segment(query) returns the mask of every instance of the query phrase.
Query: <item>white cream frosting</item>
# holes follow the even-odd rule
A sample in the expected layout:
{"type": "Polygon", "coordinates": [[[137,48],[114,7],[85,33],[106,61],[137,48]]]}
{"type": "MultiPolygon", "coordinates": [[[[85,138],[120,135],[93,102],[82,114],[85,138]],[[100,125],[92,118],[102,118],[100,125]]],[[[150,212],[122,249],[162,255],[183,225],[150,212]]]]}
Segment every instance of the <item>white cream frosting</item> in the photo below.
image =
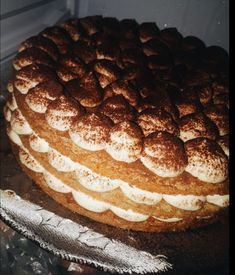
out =
{"type": "Polygon", "coordinates": [[[113,190],[119,187],[120,183],[116,180],[116,181],[103,176],[101,176],[93,172],[85,167],[81,165],[77,165],[77,168],[75,172],[77,180],[78,180],[81,185],[90,190],[97,192],[105,192],[113,190]]]}
{"type": "Polygon", "coordinates": [[[14,89],[13,82],[12,80],[9,80],[7,84],[7,89],[9,93],[13,93],[14,89]]]}
{"type": "Polygon", "coordinates": [[[105,150],[116,160],[120,161],[124,161],[128,163],[137,160],[140,154],[142,148],[139,146],[135,146],[135,140],[131,140],[125,133],[119,132],[115,132],[110,134],[110,140],[106,145],[105,150]]]}
{"type": "Polygon", "coordinates": [[[55,177],[51,174],[45,171],[43,173],[44,179],[49,187],[55,191],[62,193],[68,193],[72,192],[72,190],[69,186],[65,185],[62,181],[55,177]]]}
{"type": "Polygon", "coordinates": [[[192,139],[199,137],[200,134],[199,131],[197,131],[193,129],[191,130],[192,129],[188,130],[185,130],[181,128],[180,131],[180,135],[179,137],[185,142],[192,139]]]}
{"type": "MultiPolygon", "coordinates": [[[[223,181],[227,178],[228,174],[227,173],[227,163],[225,163],[221,169],[215,169],[215,167],[211,167],[210,164],[206,163],[205,165],[202,163],[200,163],[201,160],[197,158],[196,157],[192,157],[190,163],[186,166],[185,171],[186,171],[195,177],[196,177],[200,180],[206,182],[215,183],[219,183],[223,181]]],[[[220,163],[218,159],[218,163],[217,168],[220,163]]]]}
{"type": "Polygon", "coordinates": [[[118,144],[117,145],[108,143],[105,148],[108,153],[109,154],[111,155],[113,159],[120,161],[124,161],[128,163],[135,161],[138,158],[134,155],[130,155],[126,148],[120,148],[118,144]]]}
{"type": "Polygon", "coordinates": [[[136,187],[130,187],[130,185],[124,182],[123,181],[120,185],[120,187],[122,191],[128,198],[137,203],[142,203],[148,205],[154,205],[160,202],[162,198],[162,194],[142,190],[136,187]]]}
{"type": "Polygon", "coordinates": [[[175,177],[179,175],[184,171],[184,167],[183,167],[179,170],[172,169],[162,166],[156,165],[156,164],[152,158],[148,156],[141,156],[140,159],[144,166],[146,166],[149,170],[153,172],[157,175],[161,177],[175,177]]]}
{"type": "Polygon", "coordinates": [[[188,157],[188,164],[184,170],[196,177],[202,181],[213,183],[219,183],[225,180],[228,176],[228,165],[229,165],[227,156],[224,153],[222,149],[218,144],[213,141],[209,139],[203,138],[196,139],[190,140],[185,143],[186,152],[188,157]]]}
{"type": "Polygon", "coordinates": [[[19,158],[22,164],[23,164],[28,168],[33,171],[38,173],[42,173],[44,170],[44,169],[37,161],[27,150],[26,148],[22,149],[22,146],[19,150],[19,158]]]}
{"type": "MultiPolygon", "coordinates": [[[[80,135],[71,131],[69,131],[69,136],[70,134],[71,139],[75,144],[84,149],[91,151],[96,151],[103,150],[105,147],[105,142],[101,143],[93,143],[89,141],[86,141],[83,137],[81,132],[80,135]]],[[[91,132],[92,134],[92,131],[91,132]]]]}
{"type": "Polygon", "coordinates": [[[10,122],[11,120],[11,118],[12,114],[10,109],[6,104],[3,109],[4,119],[5,117],[6,121],[10,122]]]}
{"type": "Polygon", "coordinates": [[[49,106],[49,111],[52,115],[56,116],[71,117],[75,116],[78,114],[78,110],[77,112],[74,108],[72,110],[72,108],[70,109],[64,109],[60,108],[56,109],[57,108],[50,108],[49,106]]]}
{"type": "Polygon", "coordinates": [[[32,81],[34,80],[31,81],[26,79],[20,78],[17,77],[17,74],[16,77],[17,78],[14,82],[14,84],[18,91],[23,94],[27,94],[29,90],[30,89],[36,86],[39,82],[37,81],[32,81]]]}
{"type": "Polygon", "coordinates": [[[18,134],[28,135],[32,133],[32,130],[30,126],[22,114],[19,109],[13,110],[10,123],[13,130],[18,134]]]}
{"type": "Polygon", "coordinates": [[[92,151],[96,151],[104,149],[105,145],[104,143],[97,144],[87,141],[85,141],[83,137],[78,135],[79,134],[74,133],[71,131],[70,130],[69,134],[71,138],[72,141],[80,147],[87,150],[92,151]]]}
{"type": "Polygon", "coordinates": [[[158,131],[160,132],[155,132],[151,134],[144,138],[144,149],[140,158],[141,162],[151,171],[157,175],[161,177],[175,177],[179,175],[184,171],[187,164],[187,156],[186,156],[183,144],[181,140],[175,136],[164,131],[158,131]]]}
{"type": "Polygon", "coordinates": [[[197,219],[202,220],[210,219],[212,216],[210,215],[206,215],[208,216],[196,216],[197,219]]]}
{"type": "Polygon", "coordinates": [[[126,210],[123,209],[112,205],[111,204],[110,209],[111,211],[119,217],[128,221],[135,222],[139,222],[147,220],[150,217],[147,215],[143,215],[145,214],[138,213],[130,209],[126,210]]]}
{"type": "Polygon", "coordinates": [[[6,104],[11,111],[13,111],[18,108],[14,95],[15,94],[11,94],[11,96],[8,100],[6,104]]]}
{"type": "Polygon", "coordinates": [[[29,142],[30,146],[34,151],[44,153],[48,152],[49,148],[49,146],[47,142],[43,139],[38,137],[34,132],[33,134],[31,134],[29,138],[29,142]]]}
{"type": "Polygon", "coordinates": [[[10,140],[16,144],[21,147],[22,146],[22,142],[19,135],[15,132],[13,131],[11,127],[7,127],[7,134],[10,140]]]}
{"type": "Polygon", "coordinates": [[[203,208],[202,207],[206,201],[206,197],[204,196],[186,195],[168,195],[164,194],[163,197],[166,202],[167,202],[171,205],[184,210],[195,211],[201,208],[203,208]]]}
{"type": "Polygon", "coordinates": [[[65,131],[69,130],[73,120],[73,117],[71,116],[65,116],[48,114],[46,112],[46,119],[48,123],[51,127],[60,131],[65,131]]]}
{"type": "Polygon", "coordinates": [[[76,164],[69,158],[60,154],[59,152],[51,148],[50,148],[48,152],[48,160],[51,165],[57,170],[61,172],[71,172],[76,170],[76,164]]]}
{"type": "Polygon", "coordinates": [[[126,121],[125,121],[118,123],[110,130],[109,135],[108,141],[107,141],[105,149],[115,160],[127,162],[128,163],[136,161],[139,157],[141,153],[142,149],[142,141],[141,137],[142,133],[139,127],[137,127],[134,123],[126,121]]]}
{"type": "Polygon", "coordinates": [[[49,105],[50,100],[46,98],[41,96],[39,100],[36,100],[39,95],[36,95],[29,92],[26,97],[25,100],[28,105],[30,108],[32,110],[37,113],[45,113],[47,109],[48,103],[49,105]]]}
{"type": "Polygon", "coordinates": [[[214,204],[221,207],[227,207],[229,204],[229,195],[207,195],[206,200],[207,198],[207,202],[214,204]]]}
{"type": "Polygon", "coordinates": [[[13,66],[15,70],[19,71],[21,68],[26,66],[32,64],[32,61],[29,59],[21,59],[19,60],[14,60],[13,62],[13,66]]]}
{"type": "Polygon", "coordinates": [[[105,202],[101,201],[100,201],[89,196],[88,195],[78,191],[73,190],[72,193],[74,199],[79,205],[88,210],[93,212],[100,213],[101,213],[108,210],[109,208],[109,204],[105,202]]]}
{"type": "Polygon", "coordinates": [[[60,131],[65,131],[69,130],[72,123],[75,117],[79,114],[80,110],[79,111],[78,106],[76,106],[72,103],[68,102],[66,97],[62,95],[48,105],[45,115],[46,120],[51,127],[60,131]]]}
{"type": "Polygon", "coordinates": [[[108,119],[109,118],[102,115],[103,114],[95,113],[88,113],[81,117],[72,125],[70,131],[69,129],[69,134],[73,142],[79,146],[80,147],[84,149],[92,151],[96,151],[104,149],[109,131],[109,130],[112,125],[112,121],[108,119]]]}
{"type": "Polygon", "coordinates": [[[168,218],[162,218],[154,216],[153,215],[154,218],[160,221],[169,223],[176,222],[183,220],[184,219],[176,217],[168,218]]]}

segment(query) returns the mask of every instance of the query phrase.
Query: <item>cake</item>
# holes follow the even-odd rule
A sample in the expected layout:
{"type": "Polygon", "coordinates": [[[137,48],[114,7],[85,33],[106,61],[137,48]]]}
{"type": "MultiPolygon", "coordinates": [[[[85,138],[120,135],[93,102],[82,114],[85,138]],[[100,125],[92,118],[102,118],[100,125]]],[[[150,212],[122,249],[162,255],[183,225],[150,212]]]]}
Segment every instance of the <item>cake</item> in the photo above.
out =
{"type": "Polygon", "coordinates": [[[59,25],[46,28],[38,34],[22,42],[13,61],[14,72],[8,84],[9,98],[4,109],[8,135],[15,155],[26,174],[47,194],[60,204],[79,214],[102,223],[129,230],[150,232],[173,231],[199,227],[213,222],[224,216],[227,211],[229,203],[229,182],[228,178],[229,158],[229,100],[228,77],[228,53],[218,46],[207,46],[199,38],[192,36],[183,37],[176,28],[159,29],[155,23],[149,22],[139,24],[133,19],[118,20],[110,17],[89,16],[81,19],[71,19],[59,25]]]}

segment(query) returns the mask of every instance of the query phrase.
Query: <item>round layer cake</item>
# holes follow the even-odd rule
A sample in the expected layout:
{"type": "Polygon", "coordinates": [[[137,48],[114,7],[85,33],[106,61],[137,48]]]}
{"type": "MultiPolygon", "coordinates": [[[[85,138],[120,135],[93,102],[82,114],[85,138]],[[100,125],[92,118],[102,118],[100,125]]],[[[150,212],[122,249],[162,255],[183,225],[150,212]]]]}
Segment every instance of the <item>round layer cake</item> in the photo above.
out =
{"type": "Polygon", "coordinates": [[[184,37],[174,28],[160,30],[155,23],[138,23],[131,19],[118,20],[114,18],[98,16],[92,16],[79,19],[72,19],[60,25],[47,28],[37,35],[29,38],[22,43],[13,62],[14,73],[8,85],[10,96],[4,110],[7,126],[7,133],[11,141],[13,150],[23,169],[48,195],[69,209],[94,220],[125,229],[154,232],[179,230],[201,226],[215,221],[226,212],[229,202],[228,168],[229,164],[229,124],[228,118],[229,102],[228,79],[228,55],[222,48],[215,46],[206,47],[200,39],[192,36],[184,37]]]}

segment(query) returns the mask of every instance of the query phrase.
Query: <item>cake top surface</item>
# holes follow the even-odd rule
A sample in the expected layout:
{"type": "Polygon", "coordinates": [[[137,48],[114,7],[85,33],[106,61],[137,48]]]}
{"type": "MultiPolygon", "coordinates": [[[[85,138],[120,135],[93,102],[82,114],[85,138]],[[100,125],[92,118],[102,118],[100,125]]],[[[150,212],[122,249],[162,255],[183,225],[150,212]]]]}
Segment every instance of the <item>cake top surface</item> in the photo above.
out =
{"type": "Polygon", "coordinates": [[[25,103],[36,113],[44,114],[46,122],[61,133],[68,132],[70,138],[77,146],[90,151],[105,150],[114,160],[130,163],[139,160],[151,171],[160,177],[178,177],[184,170],[203,181],[215,183],[224,181],[227,177],[228,163],[228,143],[229,121],[228,55],[222,48],[215,46],[208,47],[198,38],[191,36],[183,37],[176,28],[159,29],[153,22],[139,24],[134,20],[126,19],[119,21],[114,18],[93,16],[84,18],[68,20],[60,25],[47,28],[37,35],[28,39],[22,43],[13,63],[15,74],[13,81],[15,89],[25,96],[25,103]]]}

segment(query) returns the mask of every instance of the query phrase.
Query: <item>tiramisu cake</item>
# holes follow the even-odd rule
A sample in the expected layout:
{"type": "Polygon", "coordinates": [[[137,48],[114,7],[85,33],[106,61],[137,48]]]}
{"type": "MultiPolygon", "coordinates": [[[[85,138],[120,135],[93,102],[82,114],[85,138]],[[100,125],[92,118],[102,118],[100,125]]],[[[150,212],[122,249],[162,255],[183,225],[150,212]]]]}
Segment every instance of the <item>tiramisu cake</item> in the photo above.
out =
{"type": "Polygon", "coordinates": [[[218,219],[228,209],[228,169],[229,161],[228,136],[229,132],[228,115],[229,104],[228,79],[228,54],[218,46],[206,46],[201,40],[193,36],[183,37],[175,28],[159,29],[155,23],[146,23],[138,24],[135,20],[125,19],[120,21],[114,18],[98,16],[91,16],[84,18],[70,20],[57,26],[49,27],[22,43],[13,62],[14,73],[8,85],[10,96],[4,110],[7,126],[7,131],[13,150],[23,170],[53,199],[73,211],[97,221],[117,227],[139,231],[171,231],[202,226],[218,219]]]}

